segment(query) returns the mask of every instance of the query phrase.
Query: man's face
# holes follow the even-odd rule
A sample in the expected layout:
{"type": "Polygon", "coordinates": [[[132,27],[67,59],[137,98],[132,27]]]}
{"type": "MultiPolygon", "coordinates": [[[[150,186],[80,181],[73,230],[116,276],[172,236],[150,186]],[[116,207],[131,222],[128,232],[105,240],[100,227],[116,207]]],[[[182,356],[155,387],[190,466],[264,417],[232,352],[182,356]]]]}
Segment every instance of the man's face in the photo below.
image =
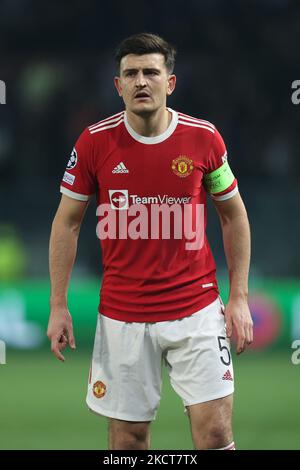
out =
{"type": "Polygon", "coordinates": [[[169,75],[168,71],[165,65],[165,60],[163,55],[159,53],[153,53],[142,55],[128,54],[122,58],[120,66],[120,76],[115,78],[115,85],[119,94],[123,99],[127,110],[139,115],[145,115],[150,114],[162,107],[166,107],[166,97],[172,94],[175,87],[176,81],[175,75],[169,75]]]}

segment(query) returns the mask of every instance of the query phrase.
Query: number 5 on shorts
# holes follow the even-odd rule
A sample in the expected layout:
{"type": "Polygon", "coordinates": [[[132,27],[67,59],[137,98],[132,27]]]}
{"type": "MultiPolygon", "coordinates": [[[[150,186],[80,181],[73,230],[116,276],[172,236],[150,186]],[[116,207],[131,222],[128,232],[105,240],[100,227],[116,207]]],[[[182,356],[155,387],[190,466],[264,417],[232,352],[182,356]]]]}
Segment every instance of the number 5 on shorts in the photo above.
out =
{"type": "Polygon", "coordinates": [[[227,341],[225,337],[221,336],[217,336],[218,340],[219,349],[222,353],[222,351],[226,351],[227,355],[228,355],[228,359],[226,361],[226,356],[225,359],[223,355],[219,356],[221,360],[224,365],[229,366],[231,362],[231,357],[230,352],[227,346],[226,345],[222,345],[222,340],[227,341]]]}

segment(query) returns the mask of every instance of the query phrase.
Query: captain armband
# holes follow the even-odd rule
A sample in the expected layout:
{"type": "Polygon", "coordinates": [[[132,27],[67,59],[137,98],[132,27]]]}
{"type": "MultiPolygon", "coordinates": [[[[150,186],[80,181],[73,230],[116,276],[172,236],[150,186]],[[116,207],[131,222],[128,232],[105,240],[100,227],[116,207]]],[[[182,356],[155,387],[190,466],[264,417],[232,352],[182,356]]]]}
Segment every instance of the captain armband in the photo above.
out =
{"type": "Polygon", "coordinates": [[[210,173],[204,175],[204,184],[207,192],[211,194],[215,194],[224,191],[231,186],[235,179],[233,174],[227,161],[223,165],[218,168],[210,173]]]}

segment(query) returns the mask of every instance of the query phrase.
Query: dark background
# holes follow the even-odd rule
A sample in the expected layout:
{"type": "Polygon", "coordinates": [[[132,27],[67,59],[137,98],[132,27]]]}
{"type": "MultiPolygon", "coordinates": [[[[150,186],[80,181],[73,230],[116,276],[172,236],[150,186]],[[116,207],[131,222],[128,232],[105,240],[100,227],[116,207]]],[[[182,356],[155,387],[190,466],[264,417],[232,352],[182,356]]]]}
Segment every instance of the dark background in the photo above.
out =
{"type": "MultiPolygon", "coordinates": [[[[217,126],[227,145],[230,164],[239,182],[240,191],[247,208],[252,230],[252,255],[249,304],[254,322],[255,341],[249,350],[237,358],[232,347],[235,370],[236,397],[233,424],[237,449],[299,449],[300,285],[299,215],[300,189],[299,127],[300,107],[292,103],[292,82],[299,79],[300,2],[285,0],[242,0],[102,1],[88,0],[74,1],[0,0],[0,79],[6,83],[7,103],[0,108],[0,449],[107,449],[107,420],[100,420],[87,411],[84,401],[94,335],[101,272],[99,242],[96,237],[95,202],[89,209],[80,234],[79,251],[69,292],[69,307],[73,318],[77,352],[66,351],[66,363],[62,364],[52,357],[46,334],[49,311],[48,242],[52,220],[60,199],[59,185],[73,146],[84,127],[123,109],[123,104],[112,85],[115,69],[113,54],[118,43],[129,35],[145,31],[158,33],[177,47],[177,87],[168,104],[184,113],[209,120],[217,126]]],[[[192,442],[182,404],[166,379],[157,421],[153,425],[152,449],[192,449],[192,442]]],[[[218,218],[210,203],[208,233],[217,263],[220,290],[225,302],[228,292],[227,274],[218,218]]]]}
{"type": "MultiPolygon", "coordinates": [[[[181,0],[144,2],[136,1],[64,1],[6,0],[0,2],[0,79],[6,82],[8,104],[0,106],[0,237],[6,238],[14,233],[25,253],[21,272],[28,277],[47,276],[47,247],[51,222],[60,198],[59,183],[74,142],[86,126],[124,108],[113,86],[114,68],[113,51],[120,41],[129,35],[144,31],[158,33],[177,46],[178,54],[176,67],[177,89],[169,101],[170,106],[187,114],[210,120],[218,127],[226,143],[231,166],[239,181],[239,188],[248,210],[253,239],[252,270],[253,275],[280,277],[298,276],[300,267],[299,241],[299,124],[300,106],[293,105],[291,83],[298,78],[300,4],[289,0],[231,1],[218,0],[185,2],[181,0]]],[[[100,255],[95,232],[96,220],[94,206],[89,212],[81,234],[81,240],[74,275],[99,274],[100,255]]],[[[212,214],[208,231],[220,274],[225,271],[225,264],[217,219],[212,214]]]]}

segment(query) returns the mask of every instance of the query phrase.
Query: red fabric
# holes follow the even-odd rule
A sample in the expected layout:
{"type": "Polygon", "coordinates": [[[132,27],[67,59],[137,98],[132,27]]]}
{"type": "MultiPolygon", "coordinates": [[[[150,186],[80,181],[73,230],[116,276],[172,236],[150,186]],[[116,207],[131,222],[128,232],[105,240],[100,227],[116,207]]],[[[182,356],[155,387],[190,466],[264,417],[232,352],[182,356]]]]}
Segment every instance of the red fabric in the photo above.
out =
{"type": "MultiPolygon", "coordinates": [[[[226,152],[225,145],[218,131],[210,124],[200,128],[202,121],[196,119],[191,121],[179,114],[179,121],[174,132],[162,142],[153,144],[140,143],[131,136],[125,126],[123,114],[119,114],[87,128],[81,135],[75,145],[78,159],[75,167],[65,171],[76,177],[72,184],[62,181],[61,186],[80,195],[90,195],[97,192],[98,205],[105,203],[110,204],[109,190],[128,191],[129,207],[134,200],[131,196],[146,197],[168,196],[178,198],[187,198],[195,210],[195,204],[203,204],[205,208],[204,224],[206,227],[206,192],[202,183],[204,174],[209,173],[223,164],[222,157],[226,152]],[[172,168],[176,159],[183,156],[192,161],[188,176],[180,177],[172,168]],[[129,172],[112,173],[121,161],[129,172]],[[196,125],[190,126],[189,121],[196,125]]],[[[186,238],[178,239],[111,239],[101,240],[104,274],[101,290],[99,310],[103,315],[119,320],[126,321],[148,322],[170,320],[190,315],[203,308],[216,299],[218,295],[215,263],[205,234],[203,248],[196,250],[186,250],[186,238]]],[[[122,193],[116,193],[116,201],[121,200],[122,193]]],[[[128,224],[135,218],[128,215],[128,224]]],[[[150,213],[151,203],[145,204],[150,213]]],[[[119,214],[125,211],[115,210],[119,214]]],[[[183,200],[181,207],[187,202],[183,200]]]]}

